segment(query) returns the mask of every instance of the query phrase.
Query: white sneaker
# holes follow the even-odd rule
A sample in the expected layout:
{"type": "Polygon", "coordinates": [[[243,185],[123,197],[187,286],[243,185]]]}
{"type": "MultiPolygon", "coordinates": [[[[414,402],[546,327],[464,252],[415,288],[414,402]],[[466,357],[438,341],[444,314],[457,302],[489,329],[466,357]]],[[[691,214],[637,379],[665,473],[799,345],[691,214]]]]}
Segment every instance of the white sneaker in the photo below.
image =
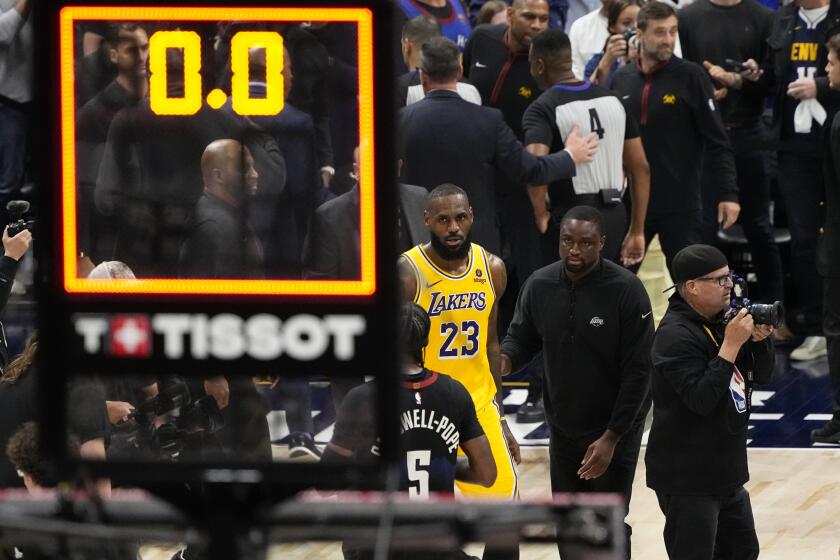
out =
{"type": "Polygon", "coordinates": [[[804,361],[813,360],[827,355],[827,347],[825,337],[815,336],[807,336],[801,345],[791,352],[790,359],[796,361],[804,361]]]}

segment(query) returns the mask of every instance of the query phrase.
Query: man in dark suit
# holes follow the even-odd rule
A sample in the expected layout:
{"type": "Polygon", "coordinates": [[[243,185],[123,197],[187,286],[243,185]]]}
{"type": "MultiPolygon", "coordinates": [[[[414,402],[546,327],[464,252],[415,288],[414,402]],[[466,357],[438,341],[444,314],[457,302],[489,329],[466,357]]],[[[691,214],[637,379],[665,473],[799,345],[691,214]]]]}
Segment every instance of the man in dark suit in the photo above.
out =
{"type": "Polygon", "coordinates": [[[458,48],[448,39],[439,37],[429,40],[421,49],[421,80],[426,96],[423,100],[403,109],[401,116],[401,129],[403,137],[403,181],[430,189],[442,183],[455,183],[466,191],[473,206],[475,217],[472,240],[496,255],[501,253],[501,245],[495,191],[496,173],[504,173],[512,181],[522,184],[540,184],[574,176],[576,164],[591,161],[598,144],[597,135],[578,136],[576,127],[565,141],[566,150],[539,158],[528,153],[505,122],[500,110],[475,105],[464,100],[456,93],[457,83],[462,74],[458,48]]]}
{"type": "MultiPolygon", "coordinates": [[[[359,193],[357,184],[350,191],[320,206],[313,215],[304,244],[304,277],[308,279],[359,279],[361,274],[359,210],[359,193]]],[[[429,234],[423,219],[427,193],[426,189],[413,185],[399,184],[398,249],[401,252],[428,240],[429,234]]],[[[359,147],[354,150],[353,174],[359,177],[359,147]]]]}

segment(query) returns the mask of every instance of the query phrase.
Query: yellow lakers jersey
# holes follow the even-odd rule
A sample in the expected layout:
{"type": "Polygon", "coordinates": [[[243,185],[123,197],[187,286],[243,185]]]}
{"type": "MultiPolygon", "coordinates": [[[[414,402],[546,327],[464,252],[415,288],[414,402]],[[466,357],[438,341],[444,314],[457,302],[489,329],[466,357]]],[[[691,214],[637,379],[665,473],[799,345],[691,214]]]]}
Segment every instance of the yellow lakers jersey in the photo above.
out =
{"type": "Polygon", "coordinates": [[[448,274],[437,267],[419,244],[402,255],[414,269],[417,287],[413,302],[427,310],[431,323],[429,342],[425,350],[425,367],[451,376],[463,384],[472,396],[477,409],[491,401],[497,392],[490,370],[486,349],[489,317],[495,300],[495,294],[486,252],[480,245],[471,244],[467,269],[463,274],[456,276],[448,274]]]}

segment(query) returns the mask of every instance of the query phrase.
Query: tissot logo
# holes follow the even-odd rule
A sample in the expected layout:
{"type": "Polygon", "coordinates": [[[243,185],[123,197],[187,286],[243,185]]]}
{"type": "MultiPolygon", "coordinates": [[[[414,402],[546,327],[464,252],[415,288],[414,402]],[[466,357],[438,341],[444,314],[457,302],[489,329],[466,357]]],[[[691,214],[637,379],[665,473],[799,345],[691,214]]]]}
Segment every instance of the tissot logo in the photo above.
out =
{"type": "Polygon", "coordinates": [[[151,354],[152,344],[152,335],[148,315],[115,315],[111,320],[109,343],[111,354],[118,357],[147,357],[151,354]]]}
{"type": "Polygon", "coordinates": [[[248,357],[258,360],[272,360],[284,355],[299,361],[311,361],[322,357],[330,351],[337,360],[348,361],[356,356],[356,339],[366,331],[365,317],[357,315],[331,315],[320,317],[305,314],[295,315],[284,320],[267,313],[244,318],[233,314],[210,316],[202,314],[179,314],[133,315],[76,314],[73,319],[76,333],[81,337],[84,352],[91,355],[104,354],[118,358],[147,358],[156,354],[154,346],[156,335],[162,344],[157,353],[168,359],[182,358],[231,360],[248,357]]]}

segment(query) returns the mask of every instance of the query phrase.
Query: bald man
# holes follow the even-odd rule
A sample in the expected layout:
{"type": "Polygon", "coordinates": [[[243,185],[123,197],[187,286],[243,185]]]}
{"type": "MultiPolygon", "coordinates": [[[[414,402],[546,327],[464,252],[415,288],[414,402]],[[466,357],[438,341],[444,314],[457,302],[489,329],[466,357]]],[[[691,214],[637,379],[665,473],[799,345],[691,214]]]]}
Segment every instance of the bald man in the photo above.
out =
{"type": "Polygon", "coordinates": [[[179,263],[179,276],[189,278],[264,278],[264,261],[262,248],[247,220],[247,208],[249,199],[257,193],[259,177],[254,167],[254,161],[250,151],[235,140],[224,139],[211,142],[204,150],[201,160],[201,171],[204,190],[195,207],[190,234],[181,248],[179,263]]]}

